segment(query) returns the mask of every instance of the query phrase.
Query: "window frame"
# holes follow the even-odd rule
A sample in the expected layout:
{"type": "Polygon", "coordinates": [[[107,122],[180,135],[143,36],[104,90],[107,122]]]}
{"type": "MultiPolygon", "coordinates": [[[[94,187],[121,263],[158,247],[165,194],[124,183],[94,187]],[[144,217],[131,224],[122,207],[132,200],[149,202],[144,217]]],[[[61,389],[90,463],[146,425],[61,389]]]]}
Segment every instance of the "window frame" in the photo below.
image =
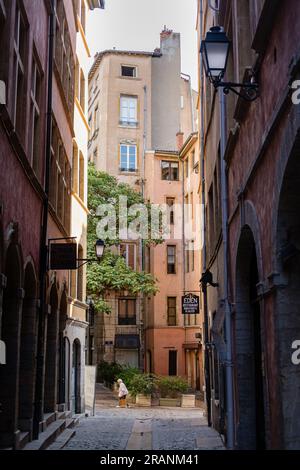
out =
{"type": "MultiPolygon", "coordinates": [[[[164,181],[179,181],[179,162],[172,160],[161,160],[161,180],[164,181]],[[163,166],[164,164],[168,164],[168,177],[166,178],[163,177],[163,166]],[[176,164],[177,174],[177,178],[172,178],[172,164],[176,164]]],[[[166,166],[165,168],[167,168],[166,166]]],[[[175,168],[174,166],[173,168],[175,168]]]]}
{"type": "Polygon", "coordinates": [[[176,251],[176,245],[172,244],[173,245],[167,245],[167,274],[176,274],[176,264],[177,260],[176,251]],[[169,263],[169,258],[172,257],[174,258],[174,263],[169,263]],[[169,249],[174,249],[174,253],[172,256],[169,252],[169,249]],[[173,266],[174,268],[174,270],[172,270],[171,271],[170,266],[173,266]]]}
{"type": "Polygon", "coordinates": [[[130,95],[122,94],[120,96],[120,106],[119,119],[119,123],[121,126],[132,127],[137,127],[138,125],[138,96],[134,95],[130,95]],[[132,119],[130,116],[130,109],[134,109],[135,116],[132,119]],[[124,106],[123,104],[125,100],[129,100],[127,106],[124,106]],[[130,102],[135,103],[135,104],[134,108],[130,106],[130,102]],[[126,116],[123,116],[123,111],[126,110],[126,116]]]}
{"type": "Polygon", "coordinates": [[[137,324],[137,299],[134,297],[119,297],[118,300],[118,325],[121,326],[125,326],[129,325],[132,326],[137,324]],[[128,309],[129,301],[134,301],[134,315],[129,317],[128,313],[128,309]],[[123,317],[120,316],[120,303],[122,302],[126,302],[125,312],[125,316],[123,317]],[[122,318],[125,320],[122,322],[120,322],[120,318],[122,318]],[[132,321],[129,320],[132,319],[132,321]]]}
{"type": "Polygon", "coordinates": [[[124,242],[125,243],[120,243],[118,251],[119,251],[119,255],[123,257],[125,260],[127,267],[129,267],[135,271],[136,270],[137,262],[137,255],[136,244],[132,243],[128,243],[124,242]],[[129,259],[130,255],[129,251],[130,247],[133,247],[133,259],[134,257],[133,267],[129,265],[129,259]],[[124,246],[125,248],[125,257],[121,252],[121,247],[124,246]]]}
{"type": "Polygon", "coordinates": [[[137,72],[137,66],[121,64],[121,77],[124,78],[136,78],[138,77],[137,72]],[[124,75],[123,72],[123,68],[133,69],[134,73],[131,77],[131,75],[124,75]]]}
{"type": "Polygon", "coordinates": [[[119,161],[119,166],[120,172],[125,173],[136,173],[138,170],[138,148],[137,144],[134,144],[120,143],[119,148],[119,152],[120,156],[119,161]],[[135,148],[135,156],[134,154],[135,162],[135,168],[130,169],[130,157],[133,155],[130,155],[130,148],[135,148]],[[124,168],[122,165],[122,157],[123,159],[122,152],[122,147],[126,147],[127,148],[126,155],[126,165],[124,168]]]}
{"type": "Polygon", "coordinates": [[[175,296],[168,296],[167,299],[167,325],[170,326],[177,326],[177,297],[175,296]],[[175,305],[170,305],[170,300],[175,301],[175,305]],[[174,313],[173,311],[171,315],[171,309],[174,309],[174,313]],[[173,323],[171,320],[171,319],[175,321],[173,323]]]}

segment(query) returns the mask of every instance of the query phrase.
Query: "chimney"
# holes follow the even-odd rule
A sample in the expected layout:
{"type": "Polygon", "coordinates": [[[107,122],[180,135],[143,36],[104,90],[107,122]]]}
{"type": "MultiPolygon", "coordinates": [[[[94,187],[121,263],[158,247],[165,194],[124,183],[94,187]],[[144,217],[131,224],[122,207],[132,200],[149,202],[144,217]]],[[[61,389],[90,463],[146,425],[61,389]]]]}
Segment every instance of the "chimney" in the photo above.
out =
{"type": "Polygon", "coordinates": [[[161,41],[165,40],[166,39],[172,35],[173,31],[174,30],[171,30],[167,29],[166,25],[165,25],[163,30],[160,35],[161,41]]]}
{"type": "Polygon", "coordinates": [[[180,131],[178,132],[177,132],[176,136],[177,148],[179,152],[183,146],[184,142],[184,133],[180,131]]]}

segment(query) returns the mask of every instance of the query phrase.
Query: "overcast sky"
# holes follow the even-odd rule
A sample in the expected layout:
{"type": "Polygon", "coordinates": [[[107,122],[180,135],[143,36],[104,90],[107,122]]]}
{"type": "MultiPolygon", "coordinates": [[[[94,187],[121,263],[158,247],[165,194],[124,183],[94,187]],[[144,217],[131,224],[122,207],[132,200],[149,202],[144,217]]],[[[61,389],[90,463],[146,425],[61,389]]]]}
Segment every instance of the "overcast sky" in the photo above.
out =
{"type": "Polygon", "coordinates": [[[135,50],[152,51],[160,45],[160,32],[165,27],[181,33],[182,72],[191,75],[193,88],[197,90],[197,46],[196,23],[197,1],[193,0],[106,0],[105,10],[94,10],[90,15],[88,40],[93,58],[96,52],[107,49],[135,50]]]}

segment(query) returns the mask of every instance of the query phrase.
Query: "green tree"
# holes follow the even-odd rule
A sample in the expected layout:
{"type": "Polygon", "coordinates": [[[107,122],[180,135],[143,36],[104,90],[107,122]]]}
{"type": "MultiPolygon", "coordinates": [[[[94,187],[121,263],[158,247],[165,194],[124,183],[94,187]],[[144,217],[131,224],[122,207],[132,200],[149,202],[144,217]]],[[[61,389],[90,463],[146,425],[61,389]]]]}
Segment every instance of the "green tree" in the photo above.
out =
{"type": "MultiPolygon", "coordinates": [[[[87,274],[87,295],[93,299],[97,311],[109,312],[110,308],[104,299],[105,290],[128,290],[133,294],[144,293],[148,295],[156,293],[158,289],[155,280],[151,274],[144,272],[137,272],[128,267],[123,257],[106,248],[103,257],[99,263],[92,263],[88,265],[87,274]]],[[[115,209],[117,234],[120,222],[120,215],[123,209],[119,201],[120,196],[127,196],[127,209],[135,204],[145,204],[142,195],[127,184],[121,183],[114,177],[104,172],[97,171],[93,165],[89,165],[88,174],[88,205],[90,212],[88,219],[88,232],[87,236],[88,244],[87,248],[88,258],[95,258],[95,242],[97,238],[97,225],[99,221],[97,214],[97,208],[103,204],[109,204],[115,209]]],[[[117,245],[121,242],[117,236],[113,238],[109,237],[105,239],[106,247],[112,247],[117,245]]],[[[149,236],[144,242],[146,244],[155,244],[163,242],[161,238],[153,239],[149,236]]],[[[150,233],[150,217],[151,211],[148,210],[147,231],[150,233]]],[[[132,221],[135,216],[128,216],[127,227],[132,221]]],[[[150,205],[148,202],[147,207],[149,209],[150,205]]]]}

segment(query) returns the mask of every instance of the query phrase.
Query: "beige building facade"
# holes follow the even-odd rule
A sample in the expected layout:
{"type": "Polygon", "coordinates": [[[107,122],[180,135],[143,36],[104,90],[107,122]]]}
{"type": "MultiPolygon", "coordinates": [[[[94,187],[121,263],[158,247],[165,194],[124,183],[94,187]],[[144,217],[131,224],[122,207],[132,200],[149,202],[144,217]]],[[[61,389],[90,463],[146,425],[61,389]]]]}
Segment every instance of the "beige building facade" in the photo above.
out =
{"type": "Polygon", "coordinates": [[[201,332],[201,315],[193,315],[194,319],[184,318],[181,312],[181,297],[184,293],[184,279],[187,283],[186,290],[200,290],[190,283],[192,276],[199,277],[199,250],[193,254],[193,269],[184,275],[185,248],[182,224],[175,224],[180,227],[175,234],[173,225],[175,218],[182,220],[185,183],[196,207],[197,194],[195,166],[198,153],[196,128],[197,119],[195,94],[192,90],[189,77],[181,74],[180,34],[165,29],[161,34],[160,47],[153,52],[118,51],[114,50],[105,51],[97,55],[89,77],[89,122],[91,129],[89,144],[89,159],[97,169],[108,173],[129,184],[144,195],[145,200],[171,208],[170,238],[160,245],[142,248],[139,242],[125,241],[119,249],[134,269],[150,271],[158,282],[159,291],[155,296],[132,298],[128,292],[109,292],[106,297],[112,308],[111,314],[96,314],[95,319],[95,337],[97,353],[94,359],[98,363],[101,359],[135,365],[144,370],[164,375],[178,375],[187,377],[192,388],[200,387],[199,341],[194,335],[201,332]],[[181,148],[184,160],[194,152],[194,163],[190,177],[184,182],[184,165],[181,158],[181,148]]]}

